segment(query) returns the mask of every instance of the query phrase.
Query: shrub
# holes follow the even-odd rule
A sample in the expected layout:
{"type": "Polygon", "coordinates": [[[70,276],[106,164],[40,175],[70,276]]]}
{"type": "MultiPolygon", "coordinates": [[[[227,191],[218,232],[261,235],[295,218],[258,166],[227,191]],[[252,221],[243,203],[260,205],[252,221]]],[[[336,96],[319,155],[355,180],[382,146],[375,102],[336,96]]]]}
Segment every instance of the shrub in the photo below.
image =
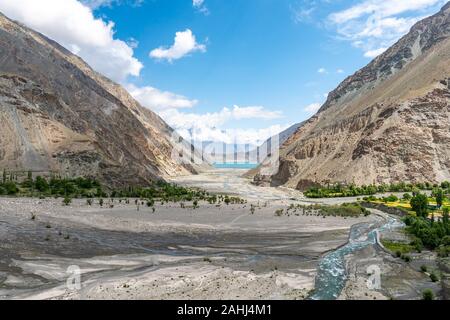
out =
{"type": "Polygon", "coordinates": [[[421,239],[417,238],[416,238],[409,244],[414,247],[416,251],[420,253],[423,249],[423,243],[421,239]]]}
{"type": "Polygon", "coordinates": [[[41,191],[39,192],[44,192],[48,190],[49,189],[49,185],[45,178],[38,176],[37,178],[36,176],[35,186],[36,190],[41,191]]]}
{"type": "Polygon", "coordinates": [[[432,290],[430,289],[426,289],[422,292],[422,296],[423,300],[434,300],[434,294],[432,290]]]}
{"type": "Polygon", "coordinates": [[[444,258],[448,257],[450,253],[450,246],[441,246],[437,249],[437,253],[439,257],[444,258]]]}
{"type": "Polygon", "coordinates": [[[70,197],[66,196],[65,198],[64,196],[63,203],[66,207],[67,206],[71,204],[72,200],[70,197]]]}
{"type": "Polygon", "coordinates": [[[388,202],[397,202],[399,200],[397,196],[393,195],[391,195],[387,197],[384,199],[388,202]]]}
{"type": "Polygon", "coordinates": [[[19,190],[16,185],[13,181],[7,181],[3,186],[5,190],[7,195],[16,195],[19,191],[19,190]]]}
{"type": "Polygon", "coordinates": [[[450,246],[450,236],[448,235],[446,236],[441,239],[441,243],[439,243],[443,246],[450,246]]]}
{"type": "Polygon", "coordinates": [[[432,282],[438,282],[439,280],[439,279],[436,273],[434,272],[433,271],[430,275],[430,278],[432,282]]]}
{"type": "Polygon", "coordinates": [[[404,261],[408,263],[411,262],[411,257],[408,255],[402,255],[401,257],[404,261]]]}
{"type": "Polygon", "coordinates": [[[403,195],[403,199],[408,201],[411,200],[412,196],[408,193],[406,193],[403,195]]]}
{"type": "Polygon", "coordinates": [[[428,270],[426,265],[422,265],[420,268],[421,272],[426,273],[427,271],[428,270]]]}

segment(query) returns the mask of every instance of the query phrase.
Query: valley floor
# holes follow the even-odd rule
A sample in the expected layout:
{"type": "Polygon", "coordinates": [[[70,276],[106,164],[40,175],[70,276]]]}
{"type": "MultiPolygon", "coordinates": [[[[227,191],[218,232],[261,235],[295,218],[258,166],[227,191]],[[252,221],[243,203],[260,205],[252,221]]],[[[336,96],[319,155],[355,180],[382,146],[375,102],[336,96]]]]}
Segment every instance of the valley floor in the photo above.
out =
{"type": "MultiPolygon", "coordinates": [[[[146,206],[114,202],[112,208],[107,201],[101,208],[97,201],[90,207],[85,200],[76,200],[69,206],[63,206],[61,199],[0,198],[0,299],[305,299],[313,287],[319,261],[324,254],[346,244],[351,226],[365,223],[383,223],[379,215],[355,218],[325,217],[295,213],[279,216],[275,215],[275,210],[284,209],[291,203],[311,203],[294,191],[253,186],[236,171],[211,171],[203,175],[177,178],[175,182],[185,185],[197,186],[212,192],[235,194],[247,199],[249,203],[217,206],[201,202],[196,210],[187,204],[184,209],[178,204],[157,204],[154,211],[146,206]],[[81,273],[81,290],[66,286],[70,279],[77,267],[81,273]],[[253,214],[249,208],[252,203],[256,208],[253,214]]],[[[349,266],[357,269],[353,283],[358,284],[365,276],[356,265],[358,261],[371,261],[372,257],[379,257],[379,251],[364,252],[349,258],[349,266]]],[[[387,297],[362,286],[354,290],[348,282],[342,295],[347,298],[387,297]]],[[[346,202],[350,199],[332,199],[333,203],[346,202]]]]}

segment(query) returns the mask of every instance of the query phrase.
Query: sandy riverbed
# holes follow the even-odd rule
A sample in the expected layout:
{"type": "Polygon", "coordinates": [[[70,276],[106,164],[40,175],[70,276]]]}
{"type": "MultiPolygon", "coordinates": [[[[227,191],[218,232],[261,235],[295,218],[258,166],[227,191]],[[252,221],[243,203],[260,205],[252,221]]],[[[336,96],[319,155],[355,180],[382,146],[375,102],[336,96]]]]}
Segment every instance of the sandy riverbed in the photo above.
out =
{"type": "MultiPolygon", "coordinates": [[[[285,209],[292,203],[321,202],[304,198],[295,190],[253,187],[238,171],[211,171],[199,176],[177,178],[174,182],[189,186],[201,187],[209,191],[239,195],[248,200],[247,204],[216,206],[201,202],[199,209],[181,208],[180,204],[157,204],[155,212],[145,206],[137,207],[132,200],[130,204],[114,202],[111,209],[106,201],[102,209],[96,201],[91,207],[83,200],[76,200],[68,207],[62,205],[62,199],[26,199],[0,198],[0,299],[304,299],[313,287],[318,262],[325,253],[347,243],[350,226],[369,221],[379,221],[380,217],[374,215],[359,218],[321,217],[301,214],[301,210],[279,217],[274,214],[277,209],[285,209]],[[66,282],[71,273],[67,273],[69,266],[78,266],[81,271],[81,290],[67,288],[66,282]],[[250,212],[250,203],[256,206],[255,213],[250,212]]],[[[356,199],[326,199],[329,204],[348,202],[356,199]]]]}

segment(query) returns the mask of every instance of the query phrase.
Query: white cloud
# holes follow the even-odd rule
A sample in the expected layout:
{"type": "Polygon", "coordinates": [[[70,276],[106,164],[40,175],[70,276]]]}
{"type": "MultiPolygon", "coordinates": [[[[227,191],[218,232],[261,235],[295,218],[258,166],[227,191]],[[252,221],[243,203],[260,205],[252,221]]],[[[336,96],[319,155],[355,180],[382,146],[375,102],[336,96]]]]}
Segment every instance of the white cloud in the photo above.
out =
{"type": "Polygon", "coordinates": [[[380,49],[370,50],[364,53],[364,56],[368,58],[374,58],[378,56],[387,50],[387,48],[378,48],[380,49]]]}
{"type": "Polygon", "coordinates": [[[105,21],[100,18],[95,18],[90,8],[75,0],[0,0],[0,11],[11,18],[19,21],[51,38],[81,57],[97,71],[119,82],[125,81],[128,76],[138,76],[143,66],[141,62],[134,57],[133,49],[124,41],[114,38],[114,23],[105,21]]]}
{"type": "Polygon", "coordinates": [[[284,126],[277,125],[262,129],[253,129],[249,128],[245,129],[225,130],[222,129],[226,123],[249,119],[256,119],[269,120],[281,118],[282,114],[278,111],[271,111],[259,106],[241,107],[235,106],[232,108],[224,108],[217,112],[201,114],[182,112],[173,108],[160,111],[159,115],[182,136],[187,139],[193,139],[197,141],[213,141],[218,142],[233,143],[235,139],[241,143],[249,143],[257,145],[264,141],[272,135],[276,134],[285,129],[284,126]]]}
{"type": "Polygon", "coordinates": [[[353,6],[344,10],[329,15],[329,21],[336,26],[338,34],[344,39],[352,42],[354,46],[363,50],[366,57],[372,58],[377,55],[390,46],[402,36],[408,32],[413,24],[438,10],[446,1],[444,0],[398,0],[394,1],[376,0],[364,0],[353,6]]]}
{"type": "Polygon", "coordinates": [[[366,15],[376,15],[382,17],[388,17],[410,11],[414,11],[422,9],[441,3],[445,3],[447,1],[437,0],[397,0],[393,1],[377,0],[365,0],[358,4],[340,12],[334,13],[330,17],[335,23],[342,23],[362,17],[366,15]]]}
{"type": "Polygon", "coordinates": [[[138,87],[134,85],[130,84],[126,86],[130,94],[138,101],[144,106],[154,111],[160,111],[166,109],[191,108],[199,102],[196,100],[191,100],[181,95],[176,94],[166,91],[162,91],[158,89],[148,86],[144,87],[138,87]]]}
{"type": "Polygon", "coordinates": [[[226,107],[217,112],[203,114],[189,113],[183,113],[172,108],[161,112],[162,118],[167,118],[167,122],[175,128],[182,128],[189,129],[201,123],[206,124],[210,127],[215,127],[220,126],[229,121],[235,120],[254,119],[258,119],[269,120],[281,118],[283,114],[279,111],[270,111],[261,106],[257,106],[243,107],[235,106],[231,109],[226,107]]]}
{"type": "Polygon", "coordinates": [[[130,47],[134,49],[138,47],[139,45],[139,41],[132,37],[130,38],[125,42],[128,44],[129,48],[130,47]]]}
{"type": "Polygon", "coordinates": [[[195,8],[199,8],[203,6],[204,2],[204,0],[193,0],[193,5],[195,8]]]}
{"type": "Polygon", "coordinates": [[[176,32],[174,43],[170,48],[160,47],[151,51],[150,56],[157,59],[165,59],[171,62],[175,60],[179,59],[195,51],[206,52],[206,45],[197,43],[196,38],[190,29],[181,32],[176,32]]]}
{"type": "Polygon", "coordinates": [[[237,143],[238,144],[248,144],[258,146],[265,142],[267,139],[276,135],[290,127],[292,125],[274,125],[259,129],[250,128],[242,129],[228,129],[226,130],[214,127],[211,127],[199,124],[199,125],[189,130],[185,129],[178,129],[177,132],[184,138],[189,141],[193,140],[194,141],[199,142],[203,141],[214,142],[229,144],[237,143]]]}
{"type": "Polygon", "coordinates": [[[128,4],[136,7],[141,5],[144,1],[145,0],[81,0],[82,3],[89,7],[93,9],[97,9],[101,7],[110,7],[114,4],[119,4],[126,3],[128,4]]]}
{"type": "MultiPolygon", "coordinates": [[[[261,106],[254,106],[244,107],[234,106],[231,112],[232,118],[237,120],[246,119],[265,119],[267,120],[281,118],[283,114],[279,111],[273,111],[267,110],[261,106]]],[[[228,112],[227,107],[222,110],[228,112]]]]}
{"type": "Polygon", "coordinates": [[[311,114],[314,114],[320,109],[321,105],[320,103],[313,103],[309,105],[304,108],[304,112],[305,111],[311,114]]]}
{"type": "Polygon", "coordinates": [[[110,6],[117,0],[81,0],[82,3],[92,9],[96,9],[101,7],[104,6],[110,6]]]}
{"type": "Polygon", "coordinates": [[[316,9],[315,7],[311,7],[307,8],[303,7],[299,8],[296,9],[291,6],[290,8],[293,16],[293,20],[295,23],[299,23],[310,22],[312,19],[312,15],[316,9]]]}
{"type": "Polygon", "coordinates": [[[344,70],[342,69],[338,69],[335,71],[339,74],[345,73],[344,72],[344,70]]]}
{"type": "Polygon", "coordinates": [[[193,0],[192,3],[193,3],[193,7],[203,14],[207,15],[209,14],[209,10],[208,9],[205,5],[205,0],[193,0]]]}
{"type": "Polygon", "coordinates": [[[326,69],[322,67],[323,68],[320,68],[316,71],[321,74],[326,74],[327,72],[327,70],[326,69]]]}

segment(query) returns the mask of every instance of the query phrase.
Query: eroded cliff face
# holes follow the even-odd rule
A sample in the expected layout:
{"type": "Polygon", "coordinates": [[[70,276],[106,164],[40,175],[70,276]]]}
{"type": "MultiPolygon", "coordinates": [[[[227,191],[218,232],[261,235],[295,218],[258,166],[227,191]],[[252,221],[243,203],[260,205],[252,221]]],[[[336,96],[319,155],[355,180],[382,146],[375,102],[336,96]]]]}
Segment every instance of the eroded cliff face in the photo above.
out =
{"type": "Polygon", "coordinates": [[[429,181],[436,182],[450,179],[450,4],[447,4],[439,13],[416,24],[407,35],[391,48],[368,65],[345,80],[329,96],[327,101],[316,115],[303,124],[285,143],[281,149],[280,164],[277,174],[267,177],[257,173],[254,179],[256,183],[286,186],[303,190],[314,185],[332,183],[376,184],[403,181],[429,181]]]}
{"type": "Polygon", "coordinates": [[[196,169],[188,165],[181,165],[172,159],[173,142],[171,138],[172,130],[156,114],[140,106],[123,88],[94,71],[78,57],[44,36],[8,19],[0,13],[0,167],[12,170],[28,170],[55,171],[70,175],[87,175],[95,177],[111,185],[144,184],[150,181],[174,175],[194,173],[196,169]]]}

